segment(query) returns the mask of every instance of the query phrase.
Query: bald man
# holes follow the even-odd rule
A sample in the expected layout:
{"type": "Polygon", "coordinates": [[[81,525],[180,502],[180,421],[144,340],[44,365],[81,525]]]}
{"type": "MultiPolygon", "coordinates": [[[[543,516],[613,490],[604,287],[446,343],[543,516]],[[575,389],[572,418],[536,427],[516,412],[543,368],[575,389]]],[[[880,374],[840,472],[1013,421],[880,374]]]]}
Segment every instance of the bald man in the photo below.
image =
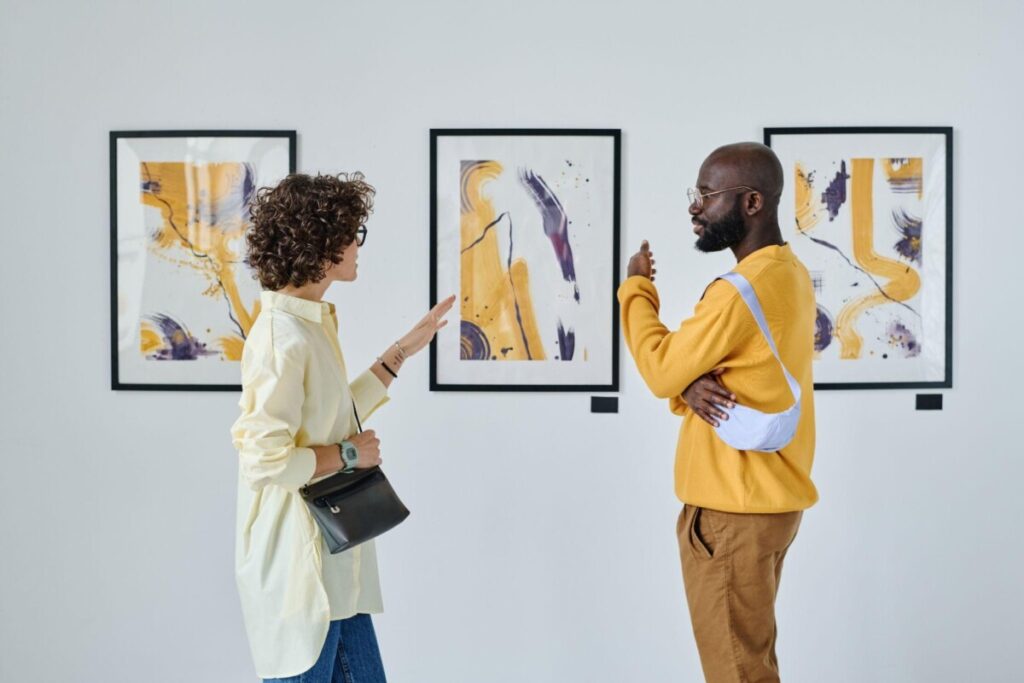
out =
{"type": "Polygon", "coordinates": [[[685,590],[705,678],[710,683],[770,682],[780,680],[775,652],[776,633],[775,604],[784,558],[798,530],[803,510],[816,503],[817,493],[810,476],[815,440],[812,364],[816,305],[810,274],[782,238],[776,214],[783,184],[782,166],[768,146],[743,142],[716,149],[702,164],[689,208],[699,252],[733,251],[737,262],[734,271],[750,282],[779,352],[778,360],[736,286],[720,278],[709,285],[692,315],[673,332],[660,322],[654,253],[646,239],[628,264],[628,278],[619,289],[624,336],[640,374],[655,395],[668,399],[671,412],[684,417],[676,450],[675,491],[684,504],[677,526],[685,590]],[[737,403],[768,414],[786,411],[796,402],[779,360],[800,385],[800,417],[793,440],[776,452],[736,450],[722,440],[715,429],[737,403]]]}

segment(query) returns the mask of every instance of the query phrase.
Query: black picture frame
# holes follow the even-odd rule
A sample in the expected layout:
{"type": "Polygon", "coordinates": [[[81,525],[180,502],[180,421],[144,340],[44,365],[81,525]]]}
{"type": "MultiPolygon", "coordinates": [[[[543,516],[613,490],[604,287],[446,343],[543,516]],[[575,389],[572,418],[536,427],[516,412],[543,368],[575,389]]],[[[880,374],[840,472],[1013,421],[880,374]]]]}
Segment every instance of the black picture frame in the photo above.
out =
{"type": "Polygon", "coordinates": [[[894,134],[911,135],[918,134],[943,136],[945,147],[945,351],[943,379],[938,381],[881,382],[815,382],[814,389],[819,390],[880,390],[903,389],[948,389],[953,387],[953,308],[954,256],[953,241],[954,237],[953,192],[954,166],[953,126],[855,126],[847,127],[764,127],[764,144],[771,147],[773,138],[784,135],[879,135],[894,134]]]}
{"type": "Polygon", "coordinates": [[[437,145],[439,138],[452,136],[465,137],[479,136],[568,137],[610,137],[613,142],[612,278],[608,285],[608,296],[612,306],[611,354],[612,360],[611,382],[604,384],[559,385],[555,384],[464,384],[440,382],[438,378],[438,342],[436,338],[430,343],[430,370],[429,391],[472,392],[526,392],[535,393],[558,392],[586,392],[593,393],[618,392],[620,381],[620,335],[619,306],[616,294],[620,279],[621,203],[621,153],[622,131],[616,128],[437,128],[430,130],[430,300],[434,305],[438,299],[438,270],[437,145]]]}
{"type": "Polygon", "coordinates": [[[118,324],[118,202],[117,183],[118,179],[117,144],[120,139],[145,138],[193,138],[197,137],[254,138],[283,138],[288,140],[289,153],[288,158],[289,168],[288,173],[295,173],[297,165],[297,131],[272,129],[240,130],[195,129],[191,130],[118,130],[109,132],[110,176],[110,246],[111,390],[116,391],[218,391],[241,392],[241,384],[130,383],[122,382],[119,375],[118,324]]]}

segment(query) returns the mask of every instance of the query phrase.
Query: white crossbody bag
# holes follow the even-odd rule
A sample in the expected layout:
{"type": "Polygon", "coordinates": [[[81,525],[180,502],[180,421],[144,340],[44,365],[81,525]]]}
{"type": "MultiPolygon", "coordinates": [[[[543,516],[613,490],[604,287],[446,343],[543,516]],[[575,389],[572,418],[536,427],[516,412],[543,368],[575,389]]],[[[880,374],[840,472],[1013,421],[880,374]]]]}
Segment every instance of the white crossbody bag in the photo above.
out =
{"type": "Polygon", "coordinates": [[[755,292],[747,279],[738,273],[731,272],[719,278],[727,281],[737,289],[754,317],[773,354],[779,363],[794,398],[794,404],[785,411],[778,413],[765,413],[737,403],[730,409],[723,409],[729,416],[729,420],[720,420],[716,432],[725,443],[739,450],[766,452],[774,452],[783,448],[792,441],[799,423],[801,411],[801,387],[782,362],[755,292]]]}

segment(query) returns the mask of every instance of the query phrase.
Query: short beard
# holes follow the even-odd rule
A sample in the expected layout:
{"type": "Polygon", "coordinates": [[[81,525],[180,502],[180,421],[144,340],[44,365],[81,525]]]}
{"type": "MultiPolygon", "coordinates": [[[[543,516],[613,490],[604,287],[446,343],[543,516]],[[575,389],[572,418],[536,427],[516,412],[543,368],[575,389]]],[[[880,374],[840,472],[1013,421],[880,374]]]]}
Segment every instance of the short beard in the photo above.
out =
{"type": "Polygon", "coordinates": [[[729,212],[721,219],[713,223],[701,223],[703,230],[694,247],[701,252],[708,253],[716,252],[737,246],[745,236],[747,231],[740,210],[739,201],[737,201],[729,212]]]}

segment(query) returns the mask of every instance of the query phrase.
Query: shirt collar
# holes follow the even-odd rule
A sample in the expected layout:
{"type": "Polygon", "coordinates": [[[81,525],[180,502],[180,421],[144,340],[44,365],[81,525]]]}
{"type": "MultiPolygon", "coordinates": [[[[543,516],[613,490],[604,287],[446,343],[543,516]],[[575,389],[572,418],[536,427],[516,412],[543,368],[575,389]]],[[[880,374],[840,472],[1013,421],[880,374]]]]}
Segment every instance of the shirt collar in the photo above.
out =
{"type": "Polygon", "coordinates": [[[316,302],[273,291],[261,291],[261,298],[262,310],[280,310],[290,314],[315,323],[321,323],[325,317],[333,316],[335,309],[333,304],[326,302],[316,302]]]}

